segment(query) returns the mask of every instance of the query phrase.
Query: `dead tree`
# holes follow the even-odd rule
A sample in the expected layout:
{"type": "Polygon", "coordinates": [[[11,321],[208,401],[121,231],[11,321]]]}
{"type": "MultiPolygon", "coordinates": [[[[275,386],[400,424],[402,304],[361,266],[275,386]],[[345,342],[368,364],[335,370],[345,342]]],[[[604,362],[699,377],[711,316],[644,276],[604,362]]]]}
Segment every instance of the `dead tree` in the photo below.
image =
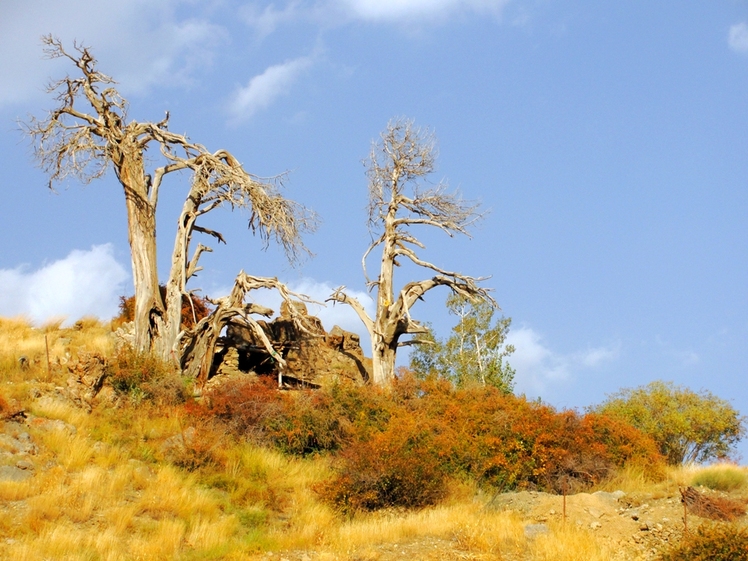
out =
{"type": "Polygon", "coordinates": [[[262,344],[271,357],[279,365],[279,386],[282,381],[282,373],[285,367],[285,362],[280,353],[275,350],[262,327],[251,315],[256,314],[268,317],[273,316],[273,310],[254,303],[245,303],[246,296],[250,291],[258,289],[270,289],[277,290],[284,301],[290,304],[287,309],[296,326],[303,332],[315,336],[311,331],[313,326],[307,325],[308,319],[293,303],[298,301],[313,302],[307,296],[293,292],[275,278],[251,277],[242,271],[237,277],[230,296],[211,301],[217,306],[214,312],[199,322],[193,329],[183,332],[178,338],[181,346],[180,353],[182,360],[180,366],[185,374],[195,378],[202,384],[207,380],[213,365],[216,344],[223,329],[228,323],[238,317],[243,325],[247,326],[262,344]]]}
{"type": "Polygon", "coordinates": [[[403,335],[426,333],[426,328],[411,318],[410,309],[428,291],[438,286],[444,286],[472,301],[484,301],[496,305],[486,289],[477,285],[483,279],[445,270],[419,257],[415,251],[426,248],[411,232],[412,226],[431,226],[442,230],[451,237],[456,233],[468,235],[467,227],[480,217],[477,204],[463,200],[458,194],[448,193],[444,184],[424,188],[420,181],[434,170],[435,148],[433,135],[427,131],[421,131],[409,120],[391,121],[378,143],[374,143],[367,165],[369,184],[368,224],[373,241],[361,259],[368,288],[377,292],[375,317],[371,318],[358,300],[346,294],[343,286],[337,289],[328,300],[350,305],[362,320],[370,336],[373,356],[373,383],[386,387],[394,378],[397,347],[421,343],[416,339],[400,341],[403,335]],[[409,282],[396,292],[394,282],[394,268],[403,257],[416,265],[437,273],[429,279],[409,282]],[[375,249],[381,249],[380,270],[377,279],[370,280],[367,274],[367,259],[375,249]]]}
{"type": "Polygon", "coordinates": [[[314,229],[316,220],[313,214],[279,194],[283,176],[270,180],[263,180],[246,172],[234,156],[224,150],[211,153],[204,147],[168,130],[168,111],[163,121],[142,123],[127,119],[128,104],[112,85],[116,82],[97,69],[97,63],[88,48],[74,43],[74,52],[67,52],[58,39],[46,35],[43,40],[48,58],[68,58],[76,67],[81,76],[64,78],[48,86],[48,92],[56,94],[57,106],[45,119],[31,119],[24,127],[33,140],[36,160],[50,178],[50,186],[72,175],[84,183],[102,177],[111,164],[124,191],[135,293],[135,347],[141,351],[153,351],[165,358],[180,359],[174,353],[179,346],[181,295],[191,296],[186,283],[201,269],[198,264],[202,253],[211,251],[210,247],[199,243],[190,256],[192,236],[197,232],[213,237],[218,242],[226,242],[219,232],[200,226],[197,219],[218,207],[245,208],[250,211],[249,228],[260,235],[266,246],[272,240],[281,245],[292,263],[306,251],[300,234],[314,229]],[[166,176],[181,170],[191,173],[192,181],[178,222],[165,301],[160,296],[156,254],[156,210],[161,186],[166,176]],[[148,148],[161,154],[157,165],[149,169],[145,158],[148,148]]]}

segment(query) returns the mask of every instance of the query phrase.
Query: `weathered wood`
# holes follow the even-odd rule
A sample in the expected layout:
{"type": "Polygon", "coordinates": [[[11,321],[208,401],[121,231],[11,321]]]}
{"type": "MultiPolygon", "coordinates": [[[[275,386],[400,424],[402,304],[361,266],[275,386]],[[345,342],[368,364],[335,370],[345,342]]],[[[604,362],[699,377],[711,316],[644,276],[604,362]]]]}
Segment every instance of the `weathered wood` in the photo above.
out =
{"type": "Polygon", "coordinates": [[[315,229],[316,216],[304,207],[280,195],[283,177],[261,179],[246,172],[234,156],[224,149],[211,153],[204,147],[168,130],[169,113],[158,123],[127,121],[127,103],[111,85],[115,81],[97,70],[96,61],[88,48],[74,43],[74,52],[67,52],[58,39],[48,35],[43,40],[48,58],[69,58],[82,75],[75,78],[67,77],[52,84],[48,92],[56,94],[58,105],[43,121],[33,118],[24,127],[35,143],[35,156],[41,168],[49,174],[51,186],[71,175],[86,183],[103,176],[110,163],[124,189],[135,293],[135,345],[139,350],[155,352],[166,359],[184,361],[187,357],[178,357],[182,296],[191,297],[186,283],[200,270],[198,263],[202,254],[212,250],[201,243],[189,258],[193,232],[205,234],[225,243],[221,233],[196,224],[200,217],[221,206],[250,210],[249,226],[267,245],[271,240],[281,245],[292,263],[308,252],[301,240],[301,233],[315,229]],[[179,170],[189,170],[193,176],[178,223],[164,302],[161,297],[157,270],[156,213],[161,185],[167,176],[179,170]],[[159,152],[163,159],[160,166],[147,171],[143,154],[151,147],[151,154],[159,152]]]}
{"type": "Polygon", "coordinates": [[[454,292],[472,300],[483,300],[496,305],[486,289],[477,284],[485,278],[477,278],[445,270],[417,256],[415,248],[423,249],[425,245],[409,232],[411,226],[429,226],[439,228],[450,236],[457,234],[468,234],[468,227],[482,216],[477,211],[478,205],[465,201],[457,194],[447,192],[444,183],[424,190],[419,187],[418,181],[433,171],[435,158],[434,139],[428,132],[422,133],[408,120],[398,120],[390,123],[382,136],[381,142],[373,145],[368,164],[369,190],[368,223],[374,240],[363,255],[362,264],[368,288],[377,292],[375,317],[371,318],[358,300],[346,294],[343,287],[337,288],[327,300],[343,303],[352,307],[364,324],[371,339],[373,366],[373,384],[387,386],[394,380],[396,353],[399,346],[420,343],[417,339],[400,341],[403,335],[424,333],[426,329],[410,317],[410,308],[429,291],[438,286],[445,286],[454,292]],[[416,265],[437,273],[432,278],[408,283],[396,294],[394,286],[394,268],[399,265],[398,258],[406,258],[416,265]],[[370,279],[367,272],[367,259],[375,249],[381,249],[379,273],[375,280],[370,279]]]}
{"type": "Polygon", "coordinates": [[[260,289],[277,290],[284,302],[289,304],[286,309],[288,314],[298,329],[313,336],[317,335],[306,324],[306,316],[298,311],[297,307],[293,305],[295,301],[314,302],[309,297],[292,291],[277,279],[250,276],[242,271],[237,277],[229,296],[210,301],[216,305],[215,311],[199,322],[194,329],[183,332],[179,338],[181,349],[181,365],[184,373],[195,378],[201,383],[207,381],[214,360],[216,344],[223,328],[231,321],[238,317],[242,320],[243,324],[253,330],[255,336],[262,344],[268,353],[279,365],[279,377],[286,364],[280,353],[275,349],[262,328],[252,315],[259,314],[267,317],[274,313],[269,308],[252,303],[244,304],[247,294],[253,290],[260,289]]]}

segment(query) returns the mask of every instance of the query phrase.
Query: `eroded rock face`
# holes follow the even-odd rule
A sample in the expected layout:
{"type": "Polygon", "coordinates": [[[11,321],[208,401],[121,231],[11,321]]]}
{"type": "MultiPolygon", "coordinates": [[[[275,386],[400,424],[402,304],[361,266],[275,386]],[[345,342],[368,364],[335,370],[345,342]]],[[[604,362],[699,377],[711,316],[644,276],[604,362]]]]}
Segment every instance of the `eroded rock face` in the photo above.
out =
{"type": "Polygon", "coordinates": [[[67,380],[67,387],[69,398],[77,405],[86,409],[90,410],[96,399],[104,396],[109,402],[113,397],[113,392],[110,387],[104,388],[104,383],[106,376],[107,360],[102,354],[81,352],[78,361],[68,366],[69,376],[67,380]]]}
{"type": "MultiPolygon", "coordinates": [[[[308,385],[314,387],[320,387],[345,378],[359,383],[368,380],[372,361],[364,356],[358,335],[344,330],[336,325],[328,334],[317,317],[308,315],[304,304],[299,302],[296,306],[296,311],[302,314],[305,329],[300,329],[294,322],[285,303],[281,307],[281,315],[273,321],[259,321],[258,323],[273,346],[286,362],[287,366],[282,375],[284,385],[291,386],[308,385]]],[[[259,336],[250,328],[237,322],[229,324],[225,336],[220,342],[224,348],[216,353],[213,375],[235,375],[240,372],[274,376],[278,375],[278,363],[263,345],[259,336]]]]}

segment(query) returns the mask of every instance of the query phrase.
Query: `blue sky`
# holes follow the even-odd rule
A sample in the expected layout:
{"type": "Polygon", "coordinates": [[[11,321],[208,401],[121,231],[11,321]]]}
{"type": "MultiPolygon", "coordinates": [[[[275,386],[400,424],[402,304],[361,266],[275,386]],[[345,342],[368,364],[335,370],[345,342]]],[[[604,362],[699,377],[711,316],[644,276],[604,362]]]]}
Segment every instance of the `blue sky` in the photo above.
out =
{"type": "MultiPolygon", "coordinates": [[[[517,389],[561,407],[581,407],[601,401],[607,393],[660,378],[718,394],[748,413],[748,122],[748,5],[743,1],[603,3],[579,0],[325,0],[292,2],[182,1],[5,0],[0,6],[0,52],[3,62],[0,103],[0,187],[4,196],[0,266],[0,315],[25,314],[39,322],[53,315],[114,314],[118,295],[131,292],[123,195],[112,173],[92,185],[62,184],[51,194],[15,122],[53,107],[43,85],[72,70],[61,61],[43,60],[39,36],[52,32],[69,45],[74,38],[92,47],[102,71],[113,76],[130,104],[130,118],[157,121],[169,109],[172,128],[213,150],[226,147],[255,175],[270,176],[289,170],[286,195],[314,209],[324,221],[306,243],[316,255],[293,270],[274,247],[265,252],[246,229],[246,216],[224,212],[211,217],[230,243],[203,258],[204,271],[195,284],[213,296],[228,288],[239,269],[258,275],[274,275],[320,299],[339,284],[363,293],[360,257],[370,241],[365,223],[366,180],[362,163],[372,142],[392,117],[405,116],[433,129],[440,142],[436,181],[444,179],[490,211],[468,240],[423,232],[428,249],[422,255],[440,266],[478,276],[486,275],[505,314],[513,319],[517,389]]],[[[159,211],[160,265],[165,272],[187,177],[166,184],[159,211]]],[[[452,325],[443,305],[446,293],[433,292],[412,314],[433,324],[443,337],[452,325]]],[[[364,331],[341,307],[321,312],[324,322],[364,331]]],[[[399,281],[414,280],[406,270],[399,281]]]]}

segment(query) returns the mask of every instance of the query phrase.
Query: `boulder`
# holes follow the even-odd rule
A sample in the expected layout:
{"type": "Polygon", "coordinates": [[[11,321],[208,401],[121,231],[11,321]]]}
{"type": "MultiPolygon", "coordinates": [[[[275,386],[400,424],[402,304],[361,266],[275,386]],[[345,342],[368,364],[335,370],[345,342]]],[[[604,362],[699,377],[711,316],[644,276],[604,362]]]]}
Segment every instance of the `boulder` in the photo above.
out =
{"type": "MultiPolygon", "coordinates": [[[[371,369],[371,360],[364,356],[359,336],[335,326],[328,334],[318,317],[308,315],[306,307],[302,302],[294,303],[296,314],[301,316],[301,327],[294,320],[288,305],[284,302],[281,307],[280,316],[271,321],[257,321],[275,350],[286,362],[286,370],[281,374],[284,386],[299,386],[320,387],[345,378],[358,383],[368,380],[371,369]]],[[[221,348],[216,354],[212,376],[235,375],[239,372],[257,375],[278,376],[278,363],[265,347],[261,340],[249,326],[237,321],[229,323],[224,337],[219,342],[221,348]]]]}

